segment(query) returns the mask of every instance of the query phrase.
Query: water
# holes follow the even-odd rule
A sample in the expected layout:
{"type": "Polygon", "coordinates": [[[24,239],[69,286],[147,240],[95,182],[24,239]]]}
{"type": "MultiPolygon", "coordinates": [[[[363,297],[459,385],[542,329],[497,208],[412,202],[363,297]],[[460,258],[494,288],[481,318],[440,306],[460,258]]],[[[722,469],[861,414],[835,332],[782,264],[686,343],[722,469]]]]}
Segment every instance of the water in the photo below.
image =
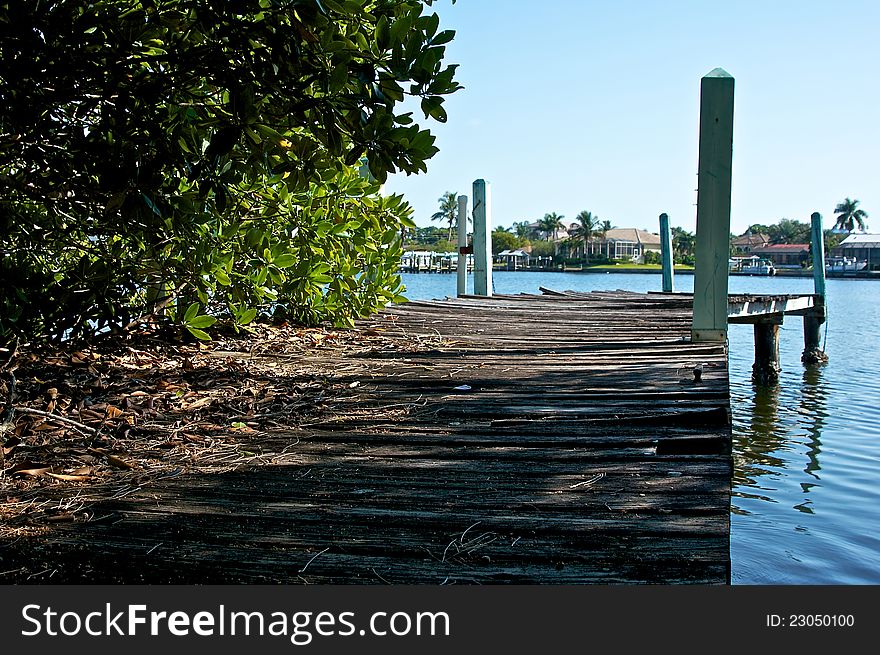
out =
{"type": "MultiPolygon", "coordinates": [[[[762,387],[752,384],[753,342],[751,325],[730,325],[730,371],[735,466],[731,522],[732,583],[738,584],[880,584],[880,355],[880,281],[829,279],[826,284],[829,319],[823,329],[828,365],[807,369],[799,362],[803,347],[802,320],[787,316],[780,335],[781,380],[778,386],[762,387]]],[[[622,289],[641,292],[660,290],[660,274],[600,274],[497,272],[493,274],[495,293],[539,293],[539,287],[585,291],[622,289]]],[[[731,293],[813,293],[812,278],[735,277],[730,278],[731,293]]],[[[404,274],[409,299],[425,299],[456,295],[455,274],[404,274]]],[[[679,275],[675,281],[677,291],[692,291],[693,276],[679,275]]]]}

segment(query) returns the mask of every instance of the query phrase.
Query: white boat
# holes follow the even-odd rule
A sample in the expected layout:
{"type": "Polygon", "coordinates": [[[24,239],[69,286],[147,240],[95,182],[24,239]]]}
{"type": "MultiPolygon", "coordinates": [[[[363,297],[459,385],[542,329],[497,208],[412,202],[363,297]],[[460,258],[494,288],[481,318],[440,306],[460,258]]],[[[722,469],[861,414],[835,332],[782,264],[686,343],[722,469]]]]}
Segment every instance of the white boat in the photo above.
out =
{"type": "Polygon", "coordinates": [[[833,257],[825,259],[825,269],[826,273],[838,273],[855,272],[863,270],[867,267],[867,261],[858,261],[854,258],[840,257],[833,257]]]}
{"type": "Polygon", "coordinates": [[[763,276],[772,276],[776,274],[776,269],[771,261],[757,256],[735,258],[729,259],[729,268],[730,272],[746,275],[763,276]]]}

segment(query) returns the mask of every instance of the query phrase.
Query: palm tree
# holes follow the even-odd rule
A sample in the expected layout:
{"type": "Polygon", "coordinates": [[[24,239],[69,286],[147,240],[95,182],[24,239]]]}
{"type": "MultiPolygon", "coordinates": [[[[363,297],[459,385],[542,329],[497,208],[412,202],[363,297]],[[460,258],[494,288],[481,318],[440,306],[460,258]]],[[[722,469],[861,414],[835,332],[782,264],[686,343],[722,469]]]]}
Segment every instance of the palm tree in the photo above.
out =
{"type": "Polygon", "coordinates": [[[857,224],[860,231],[865,231],[865,224],[864,220],[868,215],[864,210],[857,208],[860,200],[852,200],[845,197],[845,201],[837,205],[834,212],[838,214],[836,219],[835,229],[844,230],[852,232],[857,224]]]}
{"type": "MultiPolygon", "coordinates": [[[[610,220],[605,220],[598,224],[597,229],[601,236],[602,240],[606,245],[606,257],[610,258],[610,247],[607,242],[607,232],[610,230],[615,229],[610,220]]],[[[598,223],[598,216],[597,221],[598,223]]]]}
{"type": "Polygon", "coordinates": [[[696,243],[696,236],[692,233],[680,227],[672,227],[672,238],[673,250],[679,257],[679,261],[685,261],[694,255],[696,243]]]}
{"type": "Polygon", "coordinates": [[[589,244],[592,239],[593,234],[598,225],[598,217],[594,217],[589,211],[584,210],[579,213],[576,218],[578,224],[575,230],[575,236],[582,239],[583,243],[583,249],[584,257],[588,259],[589,253],[589,244]]]}
{"type": "Polygon", "coordinates": [[[431,220],[435,220],[441,222],[448,221],[448,241],[452,241],[452,235],[453,227],[456,223],[457,211],[457,192],[445,192],[438,200],[440,206],[440,210],[431,216],[431,220]]]}
{"type": "Polygon", "coordinates": [[[522,221],[518,222],[514,222],[513,225],[514,233],[518,238],[522,239],[526,239],[532,236],[532,229],[528,221],[522,221]]]}
{"type": "Polygon", "coordinates": [[[546,214],[543,218],[538,221],[539,229],[544,232],[546,240],[550,240],[551,234],[554,240],[558,237],[558,232],[561,227],[563,227],[562,220],[565,217],[554,212],[546,214]]]}

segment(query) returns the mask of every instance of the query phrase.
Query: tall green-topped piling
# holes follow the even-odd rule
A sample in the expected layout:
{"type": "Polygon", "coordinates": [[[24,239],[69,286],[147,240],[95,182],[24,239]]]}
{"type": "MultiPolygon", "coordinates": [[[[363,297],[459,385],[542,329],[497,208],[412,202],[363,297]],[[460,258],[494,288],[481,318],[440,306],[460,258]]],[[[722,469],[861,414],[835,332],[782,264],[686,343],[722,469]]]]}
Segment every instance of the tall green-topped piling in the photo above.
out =
{"type": "Polygon", "coordinates": [[[694,301],[692,331],[692,340],[698,342],[725,342],[727,338],[727,310],[729,241],[730,225],[732,149],[734,100],[734,78],[721,68],[716,68],[702,78],[701,85],[696,242],[696,261],[694,279],[694,301]]]}
{"type": "Polygon", "coordinates": [[[801,360],[806,364],[815,364],[827,362],[827,355],[821,350],[820,343],[821,327],[826,319],[826,285],[824,259],[824,234],[822,226],[822,215],[815,211],[811,216],[811,245],[815,300],[815,306],[813,310],[804,315],[804,349],[801,360]]]}
{"type": "Polygon", "coordinates": [[[491,196],[489,183],[482,179],[478,179],[473,182],[473,199],[472,212],[474,229],[473,238],[474,272],[474,295],[492,297],[492,253],[491,230],[491,196]]]}

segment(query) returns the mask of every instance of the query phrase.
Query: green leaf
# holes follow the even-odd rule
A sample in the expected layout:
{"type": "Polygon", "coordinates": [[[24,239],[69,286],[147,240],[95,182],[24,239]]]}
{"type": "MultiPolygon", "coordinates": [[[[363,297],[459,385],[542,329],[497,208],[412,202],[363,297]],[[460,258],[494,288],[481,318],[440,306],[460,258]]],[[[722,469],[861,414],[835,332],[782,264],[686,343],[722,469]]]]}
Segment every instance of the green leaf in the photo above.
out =
{"type": "Polygon", "coordinates": [[[443,98],[436,96],[430,96],[423,99],[421,103],[421,107],[427,118],[429,116],[441,122],[446,122],[447,116],[445,109],[442,106],[443,98]]]}
{"type": "Polygon", "coordinates": [[[455,34],[455,30],[444,30],[439,33],[430,40],[431,45],[436,46],[442,45],[448,43],[453,40],[455,34]]]}
{"type": "Polygon", "coordinates": [[[236,320],[239,325],[246,325],[253,321],[257,314],[257,309],[252,308],[245,311],[238,315],[236,320]]]}
{"type": "Polygon", "coordinates": [[[347,64],[340,64],[335,67],[331,73],[329,81],[330,92],[337,93],[344,88],[348,81],[349,70],[347,64]]]}
{"type": "Polygon", "coordinates": [[[438,15],[435,13],[422,19],[426,21],[426,26],[425,33],[430,37],[434,35],[438,29],[440,20],[438,15]]]}
{"type": "Polygon", "coordinates": [[[380,49],[384,51],[390,46],[389,22],[387,16],[382,15],[377,22],[375,33],[375,37],[380,49]]]}
{"type": "Polygon", "coordinates": [[[215,277],[220,284],[224,286],[231,286],[232,282],[227,273],[223,268],[218,268],[214,273],[215,277]]]}
{"type": "Polygon", "coordinates": [[[207,333],[200,329],[194,328],[186,325],[187,330],[195,337],[200,340],[206,341],[210,341],[211,337],[207,333]]]}
{"type": "Polygon", "coordinates": [[[288,268],[296,264],[299,259],[297,255],[291,254],[282,254],[275,258],[272,263],[279,268],[288,268]]]}
{"type": "Polygon", "coordinates": [[[187,324],[191,322],[191,320],[197,316],[200,305],[198,302],[194,302],[189,306],[185,312],[183,319],[183,323],[187,324]]]}
{"type": "Polygon", "coordinates": [[[200,328],[206,328],[212,326],[217,320],[215,317],[207,315],[203,315],[195,317],[186,323],[187,327],[200,328]]]}

